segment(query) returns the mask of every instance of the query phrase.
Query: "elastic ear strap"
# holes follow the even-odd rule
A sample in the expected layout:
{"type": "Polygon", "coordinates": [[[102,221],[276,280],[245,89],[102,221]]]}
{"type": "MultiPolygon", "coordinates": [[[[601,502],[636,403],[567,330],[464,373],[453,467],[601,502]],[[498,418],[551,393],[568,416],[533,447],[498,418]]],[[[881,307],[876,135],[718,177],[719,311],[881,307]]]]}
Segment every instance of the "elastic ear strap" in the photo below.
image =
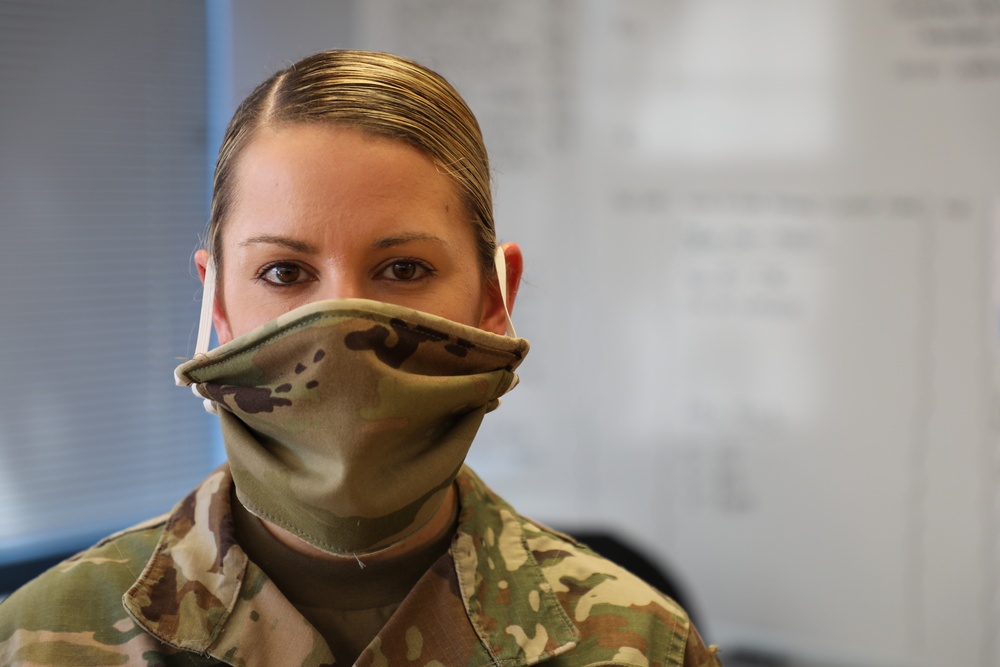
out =
{"type": "Polygon", "coordinates": [[[212,318],[214,303],[216,280],[214,258],[209,258],[205,272],[198,335],[196,345],[195,356],[207,353],[212,329],[212,318]]]}
{"type": "Polygon", "coordinates": [[[503,248],[498,245],[496,251],[494,259],[497,276],[505,314],[506,326],[506,332],[509,337],[517,337],[510,315],[507,298],[506,261],[503,248]]]}

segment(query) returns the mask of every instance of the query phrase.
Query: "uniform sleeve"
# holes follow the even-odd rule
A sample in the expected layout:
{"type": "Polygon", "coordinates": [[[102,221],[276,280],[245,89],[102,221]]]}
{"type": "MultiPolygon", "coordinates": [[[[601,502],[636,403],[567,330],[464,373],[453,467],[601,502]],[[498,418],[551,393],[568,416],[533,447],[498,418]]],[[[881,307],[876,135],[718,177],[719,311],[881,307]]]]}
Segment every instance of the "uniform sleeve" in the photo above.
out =
{"type": "Polygon", "coordinates": [[[115,565],[93,564],[84,558],[64,562],[23,586],[0,604],[0,665],[49,665],[56,666],[112,664],[122,664],[119,647],[137,633],[124,631],[132,625],[120,603],[121,585],[116,588],[118,572],[115,565]]]}

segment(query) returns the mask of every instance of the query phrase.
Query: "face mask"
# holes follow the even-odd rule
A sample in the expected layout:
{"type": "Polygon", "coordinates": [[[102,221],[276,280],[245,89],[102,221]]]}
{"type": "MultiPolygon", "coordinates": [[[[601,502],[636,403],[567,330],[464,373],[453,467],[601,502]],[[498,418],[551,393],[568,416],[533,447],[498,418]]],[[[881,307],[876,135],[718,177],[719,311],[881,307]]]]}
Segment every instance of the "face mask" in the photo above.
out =
{"type": "Polygon", "coordinates": [[[177,367],[178,383],[191,385],[218,413],[239,500],[254,514],[289,531],[321,550],[345,556],[372,553],[397,543],[423,526],[441,506],[485,414],[497,406],[500,396],[517,384],[514,371],[528,351],[528,341],[499,335],[399,306],[358,299],[317,302],[300,307],[249,333],[177,367]]]}

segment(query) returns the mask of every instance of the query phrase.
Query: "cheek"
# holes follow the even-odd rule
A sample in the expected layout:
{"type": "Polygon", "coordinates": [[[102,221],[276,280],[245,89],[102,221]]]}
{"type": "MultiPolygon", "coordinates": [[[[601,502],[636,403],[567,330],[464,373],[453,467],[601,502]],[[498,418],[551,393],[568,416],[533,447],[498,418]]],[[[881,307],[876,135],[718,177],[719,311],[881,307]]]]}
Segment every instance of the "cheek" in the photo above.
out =
{"type": "MultiPolygon", "coordinates": [[[[221,305],[224,317],[232,337],[236,338],[277,317],[281,313],[275,311],[273,304],[265,303],[252,295],[249,290],[220,286],[223,297],[221,305]]],[[[228,284],[233,285],[232,280],[228,284]]]]}
{"type": "Polygon", "coordinates": [[[473,327],[479,327],[483,316],[485,307],[488,302],[488,294],[486,288],[486,283],[478,269],[474,277],[463,282],[463,287],[460,299],[461,307],[455,309],[461,311],[461,317],[453,317],[454,320],[473,327]]]}

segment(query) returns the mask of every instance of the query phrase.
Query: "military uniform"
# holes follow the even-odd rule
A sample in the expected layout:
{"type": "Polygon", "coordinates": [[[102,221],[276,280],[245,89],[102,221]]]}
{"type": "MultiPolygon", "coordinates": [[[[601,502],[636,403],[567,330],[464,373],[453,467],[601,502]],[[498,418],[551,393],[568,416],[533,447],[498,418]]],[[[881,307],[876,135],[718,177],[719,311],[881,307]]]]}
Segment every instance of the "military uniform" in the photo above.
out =
{"type": "MultiPolygon", "coordinates": [[[[212,474],[169,514],[116,534],[47,572],[0,603],[0,665],[29,666],[159,665],[318,666],[336,662],[325,641],[236,543],[230,502],[232,479],[225,466],[212,474]]],[[[355,664],[367,666],[398,665],[493,665],[512,667],[542,663],[549,666],[606,665],[717,667],[714,649],[707,649],[681,608],[622,569],[567,538],[521,517],[465,467],[456,479],[460,502],[459,524],[450,548],[420,580],[355,664]]]]}

